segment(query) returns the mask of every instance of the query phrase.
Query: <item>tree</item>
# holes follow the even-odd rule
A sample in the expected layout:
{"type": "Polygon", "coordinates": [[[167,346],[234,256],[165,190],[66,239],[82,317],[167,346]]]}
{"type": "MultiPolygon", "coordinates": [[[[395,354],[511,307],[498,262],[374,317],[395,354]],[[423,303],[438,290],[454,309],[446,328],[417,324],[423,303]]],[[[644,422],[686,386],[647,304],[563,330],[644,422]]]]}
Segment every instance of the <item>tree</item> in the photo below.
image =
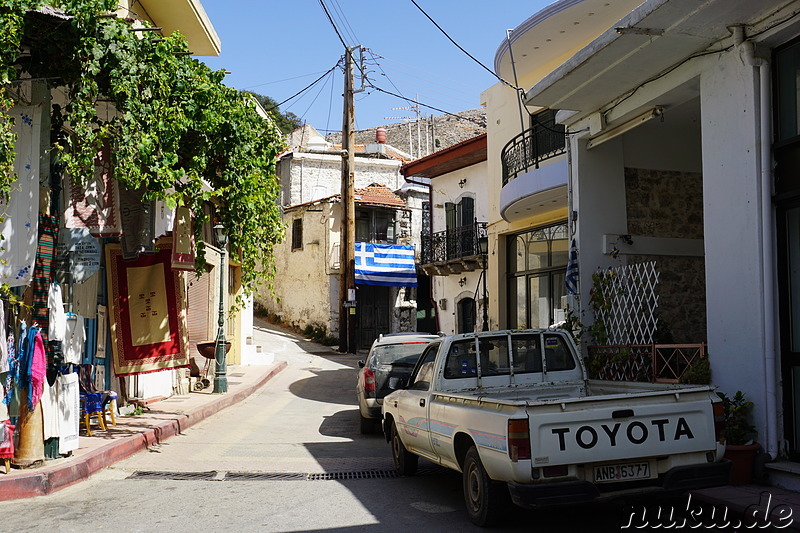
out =
{"type": "Polygon", "coordinates": [[[302,120],[293,113],[288,111],[284,113],[280,111],[278,104],[273,98],[249,91],[242,91],[242,93],[254,97],[258,102],[273,119],[280,130],[285,134],[287,134],[303,125],[302,120]]]}

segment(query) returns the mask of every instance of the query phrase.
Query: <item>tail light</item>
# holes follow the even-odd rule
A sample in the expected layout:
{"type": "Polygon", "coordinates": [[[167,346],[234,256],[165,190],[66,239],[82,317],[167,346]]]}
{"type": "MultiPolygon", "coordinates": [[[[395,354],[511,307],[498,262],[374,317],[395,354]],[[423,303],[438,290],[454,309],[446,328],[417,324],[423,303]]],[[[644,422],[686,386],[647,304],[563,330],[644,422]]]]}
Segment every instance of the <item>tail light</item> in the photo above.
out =
{"type": "Polygon", "coordinates": [[[724,444],[726,440],[725,427],[725,420],[724,405],[721,401],[712,403],[714,419],[714,427],[717,441],[724,444]]]}
{"type": "Polygon", "coordinates": [[[531,452],[529,426],[527,419],[508,419],[508,433],[509,455],[512,461],[531,459],[531,452]]]}
{"type": "Polygon", "coordinates": [[[375,374],[373,370],[368,367],[363,367],[363,374],[364,390],[367,392],[375,392],[375,374]]]}

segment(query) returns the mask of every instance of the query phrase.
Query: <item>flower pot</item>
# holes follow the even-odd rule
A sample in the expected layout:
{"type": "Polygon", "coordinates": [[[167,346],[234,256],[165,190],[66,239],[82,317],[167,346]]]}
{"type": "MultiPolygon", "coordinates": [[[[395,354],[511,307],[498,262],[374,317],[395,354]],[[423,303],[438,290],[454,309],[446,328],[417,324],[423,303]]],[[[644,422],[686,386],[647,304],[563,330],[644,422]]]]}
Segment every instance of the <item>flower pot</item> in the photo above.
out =
{"type": "Polygon", "coordinates": [[[744,445],[726,445],[726,451],[723,457],[732,461],[730,480],[730,485],[744,485],[752,482],[754,461],[757,454],[761,447],[758,443],[744,445]]]}

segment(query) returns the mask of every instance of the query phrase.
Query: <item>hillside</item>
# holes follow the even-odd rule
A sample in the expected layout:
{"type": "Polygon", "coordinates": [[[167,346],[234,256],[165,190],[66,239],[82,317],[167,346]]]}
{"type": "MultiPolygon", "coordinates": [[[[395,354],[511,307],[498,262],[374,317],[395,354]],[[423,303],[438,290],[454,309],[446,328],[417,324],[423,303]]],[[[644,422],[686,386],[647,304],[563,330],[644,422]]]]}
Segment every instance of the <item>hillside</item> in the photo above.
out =
{"type": "MultiPolygon", "coordinates": [[[[409,153],[417,158],[458,143],[472,137],[485,133],[486,118],[484,109],[480,108],[454,113],[463,119],[448,115],[422,117],[419,123],[419,129],[415,122],[408,123],[404,122],[384,125],[387,133],[387,144],[409,153]],[[419,148],[420,143],[422,147],[421,154],[419,148]]],[[[355,131],[355,143],[360,144],[375,143],[375,128],[355,131]]],[[[341,131],[326,135],[326,140],[334,144],[339,144],[341,140],[341,131]]]]}

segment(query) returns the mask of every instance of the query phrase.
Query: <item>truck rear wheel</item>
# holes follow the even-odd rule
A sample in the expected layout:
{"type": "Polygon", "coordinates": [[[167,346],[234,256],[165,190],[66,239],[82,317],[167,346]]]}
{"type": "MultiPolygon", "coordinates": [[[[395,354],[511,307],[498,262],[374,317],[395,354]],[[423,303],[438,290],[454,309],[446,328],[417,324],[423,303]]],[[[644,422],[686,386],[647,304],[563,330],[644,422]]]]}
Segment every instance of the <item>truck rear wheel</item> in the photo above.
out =
{"type": "Polygon", "coordinates": [[[504,496],[503,492],[506,488],[491,480],[483,466],[476,447],[472,446],[466,453],[463,468],[463,493],[469,519],[473,523],[481,527],[493,525],[498,521],[503,507],[504,496]]]}
{"type": "Polygon", "coordinates": [[[413,476],[416,472],[418,464],[418,456],[407,451],[401,440],[397,429],[396,422],[392,421],[391,440],[392,454],[397,472],[402,476],[413,476]]]}

